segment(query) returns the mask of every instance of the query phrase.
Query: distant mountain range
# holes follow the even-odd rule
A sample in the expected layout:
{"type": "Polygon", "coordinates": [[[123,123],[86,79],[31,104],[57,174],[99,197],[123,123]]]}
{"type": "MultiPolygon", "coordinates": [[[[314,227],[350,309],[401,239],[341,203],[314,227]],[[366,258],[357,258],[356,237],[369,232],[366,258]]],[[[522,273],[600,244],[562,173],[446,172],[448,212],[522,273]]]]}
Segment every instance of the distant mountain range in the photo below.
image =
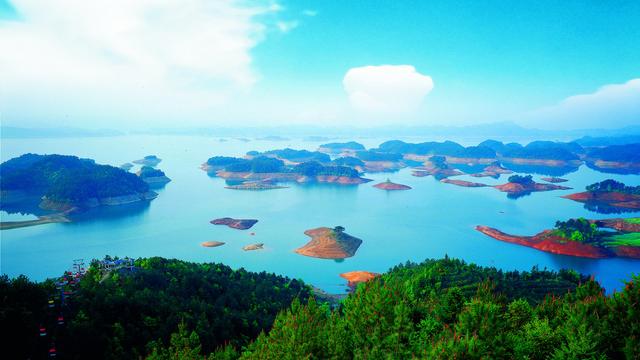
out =
{"type": "Polygon", "coordinates": [[[124,133],[120,131],[111,129],[102,129],[94,130],[77,128],[65,127],[41,128],[27,128],[7,126],[0,126],[0,137],[4,139],[17,138],[57,138],[80,137],[95,137],[118,136],[124,135],[124,133]]]}
{"type": "Polygon", "coordinates": [[[127,134],[146,135],[192,135],[226,137],[231,136],[251,137],[265,139],[276,136],[280,139],[284,137],[297,137],[322,136],[323,140],[329,137],[394,137],[409,136],[432,137],[474,137],[491,138],[500,140],[508,138],[523,138],[553,140],[575,140],[584,146],[599,146],[634,143],[640,142],[640,126],[632,126],[614,129],[546,130],[524,128],[512,122],[497,122],[493,123],[464,126],[386,126],[367,128],[345,127],[329,127],[302,125],[263,127],[201,127],[179,128],[156,128],[145,130],[134,130],[126,132],[112,129],[105,129],[95,130],[65,127],[39,128],[28,128],[5,126],[0,127],[0,137],[5,138],[34,138],[85,137],[118,136],[127,134]]]}

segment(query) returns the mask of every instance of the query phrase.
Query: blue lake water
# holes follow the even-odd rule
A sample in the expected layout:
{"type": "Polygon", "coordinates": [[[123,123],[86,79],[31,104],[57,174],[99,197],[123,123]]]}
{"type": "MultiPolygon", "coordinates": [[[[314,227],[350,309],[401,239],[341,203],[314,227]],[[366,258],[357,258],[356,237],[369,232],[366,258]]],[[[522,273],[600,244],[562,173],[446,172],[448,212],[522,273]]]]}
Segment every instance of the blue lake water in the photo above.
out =
{"type": "MultiPolygon", "coordinates": [[[[97,209],[86,215],[88,219],[68,224],[52,224],[1,231],[1,272],[13,277],[23,273],[36,280],[55,276],[68,269],[75,258],[101,258],[105,255],[139,257],[160,256],[200,262],[220,262],[254,271],[267,271],[302,279],[331,292],[344,292],[344,280],[337,275],[346,271],[361,270],[383,272],[398,263],[450,256],[487,266],[494,266],[507,270],[529,270],[535,265],[552,269],[572,268],[582,273],[594,275],[609,291],[621,288],[632,273],[640,274],[640,260],[616,259],[593,260],[550,254],[533,249],[497,241],[473,230],[479,224],[495,227],[509,233],[529,235],[553,226],[556,220],[578,217],[596,218],[638,216],[639,212],[620,215],[603,215],[584,210],[583,205],[560,197],[575,190],[534,193],[515,200],[492,188],[465,188],[438,182],[433,177],[414,178],[408,168],[396,173],[365,174],[375,182],[356,186],[322,184],[304,185],[290,184],[290,188],[256,192],[224,189],[224,180],[207,176],[198,166],[214,155],[240,156],[250,150],[266,150],[287,147],[314,150],[321,143],[298,141],[257,141],[245,142],[233,139],[221,143],[217,138],[182,136],[125,136],[108,138],[40,139],[2,139],[2,162],[28,152],[70,154],[94,159],[98,162],[118,166],[152,153],[164,160],[158,165],[173,181],[158,191],[159,196],[148,205],[97,209]],[[355,256],[341,262],[305,257],[292,252],[310,240],[302,232],[313,227],[344,225],[347,233],[362,239],[363,243],[355,256]],[[210,219],[227,216],[260,220],[251,230],[242,231],[209,224],[210,219]],[[387,179],[414,187],[410,191],[386,192],[371,186],[387,179]],[[265,250],[243,252],[242,247],[253,243],[265,243],[265,250]],[[204,248],[199,243],[210,240],[223,241],[226,245],[215,248],[204,248]]],[[[562,176],[570,180],[565,184],[579,190],[596,181],[613,178],[631,185],[640,185],[640,176],[603,174],[582,166],[578,171],[562,176]]],[[[506,182],[504,175],[500,180],[463,177],[458,178],[494,184],[506,182]]],[[[385,139],[355,139],[367,146],[376,146],[385,139]]],[[[18,220],[22,216],[1,212],[2,220],[18,220]]],[[[434,139],[409,139],[414,142],[434,139]]]]}

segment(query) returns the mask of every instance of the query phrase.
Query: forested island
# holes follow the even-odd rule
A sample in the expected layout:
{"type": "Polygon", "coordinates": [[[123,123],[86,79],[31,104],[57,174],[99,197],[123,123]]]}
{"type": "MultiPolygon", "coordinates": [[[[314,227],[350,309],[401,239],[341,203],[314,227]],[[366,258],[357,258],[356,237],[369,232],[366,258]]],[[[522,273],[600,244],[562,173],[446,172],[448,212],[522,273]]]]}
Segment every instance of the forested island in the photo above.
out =
{"type": "Polygon", "coordinates": [[[557,221],[554,229],[545,230],[533,236],[517,236],[504,233],[496,229],[484,226],[477,226],[477,230],[498,240],[534,248],[539,250],[557,254],[590,258],[628,257],[629,258],[640,259],[640,218],[596,220],[589,220],[581,218],[564,221],[557,221]],[[616,231],[606,231],[602,229],[612,229],[616,231]]]}
{"type": "Polygon", "coordinates": [[[154,168],[150,166],[145,165],[136,173],[145,183],[152,185],[163,185],[171,181],[166,175],[163,171],[154,168]]]}
{"type": "Polygon", "coordinates": [[[8,358],[42,358],[53,348],[58,356],[65,358],[227,359],[380,358],[408,359],[415,358],[567,359],[572,358],[634,358],[640,351],[637,304],[640,299],[639,277],[632,278],[623,290],[609,297],[597,283],[572,271],[555,272],[534,268],[529,272],[505,271],[483,267],[450,258],[400,265],[361,284],[339,304],[331,306],[313,295],[310,287],[301,282],[270,274],[233,270],[221,264],[198,264],[159,258],[137,259],[131,267],[108,270],[95,260],[86,273],[64,287],[70,290],[63,309],[53,280],[35,284],[24,277],[12,279],[0,276],[0,320],[7,331],[2,355],[8,358]]]}
{"type": "Polygon", "coordinates": [[[608,178],[607,180],[589,185],[585,188],[585,192],[576,193],[564,196],[565,198],[584,203],[586,209],[598,212],[607,213],[618,213],[626,211],[636,211],[640,210],[640,186],[628,186],[623,183],[608,178]]]}
{"type": "Polygon", "coordinates": [[[151,200],[158,195],[154,192],[149,190],[149,186],[142,178],[117,167],[97,164],[92,159],[82,159],[74,156],[26,154],[0,164],[0,181],[2,196],[2,210],[12,211],[35,212],[39,215],[46,215],[43,210],[59,212],[81,211],[88,208],[104,205],[118,205],[151,200]]]}
{"type": "Polygon", "coordinates": [[[371,180],[360,177],[359,171],[351,167],[331,164],[323,164],[315,160],[307,160],[316,156],[305,153],[296,155],[301,157],[294,157],[291,152],[287,152],[287,162],[275,156],[256,155],[249,158],[215,157],[210,158],[201,168],[209,173],[228,180],[250,181],[293,182],[303,183],[312,182],[344,184],[348,185],[365,183],[371,180]],[[306,160],[296,164],[290,159],[306,160]]]}

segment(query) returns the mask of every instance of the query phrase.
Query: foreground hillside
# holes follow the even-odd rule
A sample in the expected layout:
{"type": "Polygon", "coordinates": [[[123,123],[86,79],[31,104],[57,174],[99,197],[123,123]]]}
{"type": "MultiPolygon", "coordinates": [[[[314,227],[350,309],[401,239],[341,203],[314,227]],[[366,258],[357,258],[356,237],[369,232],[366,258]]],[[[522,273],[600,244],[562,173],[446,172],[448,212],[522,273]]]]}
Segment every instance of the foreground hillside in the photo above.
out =
{"type": "MultiPolygon", "coordinates": [[[[598,284],[572,271],[551,272],[534,268],[531,272],[505,272],[448,258],[401,265],[359,287],[340,304],[332,306],[309,296],[309,289],[300,282],[269,274],[233,270],[221,264],[197,264],[159,258],[135,260],[135,269],[103,270],[96,261],[82,278],[65,307],[53,309],[66,315],[66,324],[56,326],[55,337],[58,355],[65,358],[246,359],[457,358],[511,359],[636,358],[640,350],[640,289],[635,278],[622,292],[606,297],[598,284]]],[[[8,339],[10,358],[40,357],[50,344],[38,337],[38,324],[48,311],[46,301],[53,288],[52,281],[36,284],[22,278],[9,280],[5,277],[0,280],[1,319],[3,327],[13,329],[8,339]]]]}

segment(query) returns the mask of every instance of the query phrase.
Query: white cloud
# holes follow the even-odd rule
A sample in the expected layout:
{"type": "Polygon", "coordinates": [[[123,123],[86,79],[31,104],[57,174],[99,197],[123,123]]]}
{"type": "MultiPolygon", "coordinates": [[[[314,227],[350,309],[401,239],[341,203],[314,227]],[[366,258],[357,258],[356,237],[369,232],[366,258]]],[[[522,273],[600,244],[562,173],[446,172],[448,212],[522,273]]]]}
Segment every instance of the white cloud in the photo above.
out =
{"type": "Polygon", "coordinates": [[[380,66],[367,66],[352,68],[348,70],[343,79],[343,86],[348,95],[350,103],[356,110],[368,113],[375,113],[383,115],[411,113],[419,108],[424,98],[433,88],[433,82],[431,77],[419,73],[412,65],[382,65],[380,66]]]}
{"type": "Polygon", "coordinates": [[[299,21],[280,21],[275,24],[282,33],[286,33],[294,29],[299,25],[299,21]]]}
{"type": "Polygon", "coordinates": [[[77,117],[106,110],[113,114],[131,117],[149,113],[165,114],[169,112],[179,113],[187,109],[205,110],[251,88],[258,78],[252,66],[251,50],[265,35],[265,26],[255,20],[256,16],[282,10],[278,3],[262,6],[246,7],[233,0],[191,0],[181,1],[159,0],[13,0],[12,4],[20,16],[20,21],[0,21],[0,104],[6,117],[24,115],[26,110],[36,117],[46,114],[58,118],[75,112],[77,117]]]}
{"type": "Polygon", "coordinates": [[[315,10],[310,9],[306,9],[302,11],[302,14],[306,16],[313,17],[317,15],[319,13],[315,10]]]}
{"type": "Polygon", "coordinates": [[[568,97],[556,105],[539,109],[524,115],[521,123],[534,127],[551,129],[564,128],[598,128],[621,127],[631,125],[640,125],[640,77],[621,84],[611,84],[603,86],[591,94],[582,94],[568,97]]]}

